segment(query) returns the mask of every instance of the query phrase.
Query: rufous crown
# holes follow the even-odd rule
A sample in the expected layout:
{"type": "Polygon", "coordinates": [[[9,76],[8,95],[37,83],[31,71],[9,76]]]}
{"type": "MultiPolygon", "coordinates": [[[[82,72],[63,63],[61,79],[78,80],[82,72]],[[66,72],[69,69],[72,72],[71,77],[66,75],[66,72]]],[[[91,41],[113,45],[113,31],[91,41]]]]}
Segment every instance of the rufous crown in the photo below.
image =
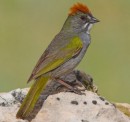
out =
{"type": "Polygon", "coordinates": [[[80,11],[80,12],[87,13],[91,13],[87,6],[81,3],[77,3],[73,5],[70,9],[69,15],[73,15],[80,11]]]}

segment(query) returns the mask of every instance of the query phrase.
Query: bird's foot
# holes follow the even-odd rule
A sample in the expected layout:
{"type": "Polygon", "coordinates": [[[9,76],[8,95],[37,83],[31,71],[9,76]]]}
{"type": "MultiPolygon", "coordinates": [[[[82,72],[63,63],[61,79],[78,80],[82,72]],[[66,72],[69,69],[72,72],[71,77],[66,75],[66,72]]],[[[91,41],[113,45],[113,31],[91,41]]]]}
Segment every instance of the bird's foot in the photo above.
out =
{"type": "Polygon", "coordinates": [[[84,95],[86,94],[81,92],[87,90],[84,88],[85,89],[80,89],[76,87],[72,87],[72,89],[69,89],[65,91],[68,92],[73,92],[80,95],[84,95]]]}
{"type": "Polygon", "coordinates": [[[65,91],[68,91],[73,92],[80,95],[81,95],[85,94],[80,91],[85,91],[85,89],[86,88],[82,89],[76,87],[72,87],[72,86],[68,84],[64,81],[60,79],[57,79],[55,80],[64,86],[68,88],[69,89],[65,91]]]}

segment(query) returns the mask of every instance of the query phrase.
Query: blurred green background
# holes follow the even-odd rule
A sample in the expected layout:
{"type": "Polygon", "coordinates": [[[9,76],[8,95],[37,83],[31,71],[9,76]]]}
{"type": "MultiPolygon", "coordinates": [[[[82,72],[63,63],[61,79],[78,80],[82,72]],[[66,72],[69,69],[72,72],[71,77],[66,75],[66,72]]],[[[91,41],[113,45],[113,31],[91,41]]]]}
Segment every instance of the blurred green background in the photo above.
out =
{"type": "Polygon", "coordinates": [[[88,5],[92,12],[94,16],[98,18],[101,22],[97,24],[93,27],[91,32],[92,42],[89,48],[85,57],[80,64],[78,68],[92,75],[101,95],[105,96],[108,100],[120,102],[130,102],[130,95],[129,97],[130,89],[130,0],[63,0],[55,0],[51,1],[43,0],[1,0],[0,3],[0,57],[0,92],[10,91],[10,90],[18,88],[28,87],[26,82],[31,72],[37,61],[47,46],[53,38],[60,30],[64,22],[68,15],[68,9],[75,3],[79,1],[84,3],[88,5]]]}

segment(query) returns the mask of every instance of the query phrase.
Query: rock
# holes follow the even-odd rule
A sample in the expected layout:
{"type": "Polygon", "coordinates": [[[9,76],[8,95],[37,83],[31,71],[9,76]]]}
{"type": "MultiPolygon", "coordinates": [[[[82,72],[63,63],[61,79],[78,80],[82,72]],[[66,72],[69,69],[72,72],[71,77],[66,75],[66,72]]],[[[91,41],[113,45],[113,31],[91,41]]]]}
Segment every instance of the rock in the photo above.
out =
{"type": "Polygon", "coordinates": [[[28,91],[28,89],[18,89],[14,90],[8,93],[0,93],[0,122],[29,122],[26,120],[17,120],[15,116],[16,116],[16,113],[18,109],[20,106],[20,100],[24,98],[21,98],[24,96],[25,97],[28,91]],[[18,102],[17,97],[19,97],[19,101],[18,102]]]}
{"type": "Polygon", "coordinates": [[[80,95],[70,92],[62,92],[47,96],[49,97],[45,100],[45,96],[42,94],[39,101],[36,106],[38,107],[41,106],[41,107],[38,113],[32,113],[32,117],[31,117],[26,120],[16,119],[15,116],[20,106],[20,104],[22,100],[25,96],[28,90],[29,89],[17,89],[7,93],[1,93],[0,96],[0,122],[30,122],[28,121],[35,122],[130,122],[130,121],[129,117],[125,115],[120,111],[111,103],[102,97],[97,95],[97,94],[90,91],[84,91],[85,95],[80,95]],[[34,119],[34,115],[36,115],[35,117],[34,119]],[[44,99],[45,101],[43,104],[44,99]]]}
{"type": "Polygon", "coordinates": [[[85,91],[85,94],[87,95],[79,95],[72,93],[61,93],[54,95],[49,96],[47,100],[45,101],[43,106],[44,106],[40,111],[36,117],[36,119],[40,122],[42,122],[43,120],[39,118],[44,118],[44,121],[50,122],[129,122],[130,120],[129,118],[122,113],[117,109],[116,110],[115,106],[103,98],[98,96],[96,94],[89,91],[85,91]]]}
{"type": "Polygon", "coordinates": [[[130,117],[130,104],[126,103],[114,103],[117,108],[125,114],[130,117]]]}
{"type": "Polygon", "coordinates": [[[0,122],[53,122],[130,122],[130,118],[123,113],[122,113],[124,109],[120,109],[118,104],[114,105],[102,97],[97,94],[98,90],[96,86],[94,85],[93,80],[91,76],[86,74],[83,72],[76,70],[65,76],[63,76],[60,78],[70,85],[79,89],[83,89],[86,88],[86,91],[84,91],[84,95],[79,95],[72,92],[68,92],[68,89],[57,82],[58,81],[49,82],[43,92],[40,96],[35,107],[32,112],[31,112],[29,117],[25,118],[25,120],[20,119],[16,119],[16,114],[19,108],[29,89],[28,88],[22,89],[17,89],[12,91],[8,93],[1,93],[0,96],[0,122]],[[118,110],[115,106],[117,106],[122,112],[118,110]]]}

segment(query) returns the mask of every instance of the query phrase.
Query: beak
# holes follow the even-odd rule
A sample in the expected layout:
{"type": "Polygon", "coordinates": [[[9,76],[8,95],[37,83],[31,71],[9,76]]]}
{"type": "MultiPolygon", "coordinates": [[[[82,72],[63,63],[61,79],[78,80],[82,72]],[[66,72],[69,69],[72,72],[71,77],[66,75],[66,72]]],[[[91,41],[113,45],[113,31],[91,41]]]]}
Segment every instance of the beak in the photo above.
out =
{"type": "Polygon", "coordinates": [[[92,24],[99,22],[101,22],[99,20],[94,17],[92,17],[90,21],[91,25],[92,24]]]}

